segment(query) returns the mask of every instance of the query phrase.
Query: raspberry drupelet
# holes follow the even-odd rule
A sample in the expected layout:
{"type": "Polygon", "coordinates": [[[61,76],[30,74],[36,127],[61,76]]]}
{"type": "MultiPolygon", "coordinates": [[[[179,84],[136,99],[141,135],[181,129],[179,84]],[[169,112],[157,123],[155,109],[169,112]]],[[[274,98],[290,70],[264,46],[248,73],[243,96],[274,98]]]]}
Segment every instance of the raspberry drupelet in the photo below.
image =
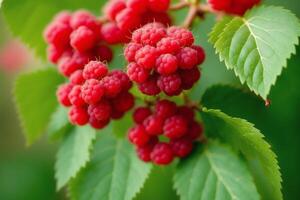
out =
{"type": "Polygon", "coordinates": [[[167,100],[158,100],[155,105],[144,107],[137,107],[133,113],[133,119],[135,124],[132,128],[128,130],[128,138],[131,143],[136,146],[136,151],[139,158],[146,162],[152,162],[158,165],[167,165],[171,163],[175,157],[182,158],[188,156],[192,151],[195,142],[200,140],[203,134],[203,129],[202,124],[195,119],[195,108],[183,105],[178,107],[174,102],[167,100]]]}
{"type": "Polygon", "coordinates": [[[148,95],[156,95],[162,92],[169,96],[175,96],[180,94],[184,90],[191,89],[196,82],[200,79],[200,71],[198,66],[204,62],[205,56],[204,49],[200,46],[194,45],[194,38],[192,32],[186,29],[174,26],[167,28],[161,23],[153,22],[155,23],[149,23],[133,32],[131,42],[126,45],[124,52],[125,57],[129,63],[127,67],[127,73],[130,79],[138,84],[138,86],[141,92],[148,95]]]}

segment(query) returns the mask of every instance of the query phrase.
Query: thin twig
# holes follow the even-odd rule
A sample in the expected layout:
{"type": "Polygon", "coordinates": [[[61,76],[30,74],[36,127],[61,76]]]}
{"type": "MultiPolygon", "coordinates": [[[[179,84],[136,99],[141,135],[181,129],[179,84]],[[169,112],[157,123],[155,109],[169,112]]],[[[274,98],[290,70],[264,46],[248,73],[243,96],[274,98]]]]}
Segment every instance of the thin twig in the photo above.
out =
{"type": "Polygon", "coordinates": [[[197,15],[198,9],[196,6],[192,5],[190,5],[189,11],[183,23],[182,27],[187,28],[189,28],[192,24],[194,20],[197,15]]]}
{"type": "Polygon", "coordinates": [[[177,3],[170,6],[169,10],[173,11],[182,9],[183,8],[188,7],[189,6],[188,2],[184,1],[177,3]]]}

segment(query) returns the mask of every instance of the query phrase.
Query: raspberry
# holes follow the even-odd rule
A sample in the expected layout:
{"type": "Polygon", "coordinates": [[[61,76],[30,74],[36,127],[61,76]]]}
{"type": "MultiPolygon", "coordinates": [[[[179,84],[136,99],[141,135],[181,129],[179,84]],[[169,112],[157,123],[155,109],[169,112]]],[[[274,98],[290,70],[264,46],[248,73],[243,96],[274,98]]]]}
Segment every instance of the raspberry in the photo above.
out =
{"type": "Polygon", "coordinates": [[[64,47],[69,44],[69,37],[72,31],[71,27],[63,23],[53,23],[49,25],[48,26],[45,30],[44,35],[44,37],[47,42],[52,44],[58,47],[64,47]]]}
{"type": "Polygon", "coordinates": [[[108,67],[104,63],[97,61],[90,61],[89,63],[85,65],[83,72],[83,76],[86,80],[91,79],[101,79],[107,75],[108,71],[108,67]]]}
{"type": "Polygon", "coordinates": [[[132,9],[133,10],[138,13],[142,13],[146,11],[148,5],[146,4],[148,4],[148,0],[128,0],[127,3],[127,7],[132,9]]]}
{"type": "Polygon", "coordinates": [[[160,55],[156,61],[156,69],[159,74],[164,75],[168,75],[173,73],[176,72],[178,64],[177,63],[177,59],[174,55],[170,54],[162,54],[161,57],[160,55]]]}
{"type": "Polygon", "coordinates": [[[153,95],[151,96],[159,94],[161,91],[159,87],[157,85],[157,76],[153,75],[151,76],[144,82],[138,85],[140,91],[145,94],[148,95],[153,95]]]}
{"type": "Polygon", "coordinates": [[[113,70],[110,72],[110,76],[112,76],[119,80],[121,82],[122,90],[128,91],[132,86],[132,83],[127,75],[127,74],[120,70],[113,70]]]}
{"type": "Polygon", "coordinates": [[[156,22],[160,23],[164,25],[169,26],[172,24],[172,21],[169,15],[165,12],[149,12],[145,13],[142,17],[142,24],[146,24],[156,22]]]}
{"type": "Polygon", "coordinates": [[[136,52],[135,59],[137,63],[138,64],[142,67],[146,69],[151,69],[155,66],[156,58],[158,57],[158,53],[155,47],[153,47],[149,45],[146,45],[140,49],[136,52]]]}
{"type": "Polygon", "coordinates": [[[99,60],[102,62],[107,61],[105,62],[110,62],[113,58],[113,53],[112,51],[108,46],[104,45],[100,45],[96,48],[95,52],[96,50],[96,54],[99,60]]]}
{"type": "Polygon", "coordinates": [[[156,145],[158,141],[156,137],[152,137],[154,138],[150,138],[147,144],[141,147],[137,147],[136,152],[137,150],[138,157],[145,162],[150,162],[151,160],[151,153],[155,145],[156,145]]]}
{"type": "Polygon", "coordinates": [[[191,46],[194,42],[194,38],[192,32],[186,29],[177,27],[175,26],[171,26],[173,27],[168,28],[167,32],[169,36],[179,41],[181,46],[191,46]]]}
{"type": "Polygon", "coordinates": [[[53,20],[53,21],[61,23],[68,25],[69,25],[70,21],[72,16],[70,12],[66,11],[62,11],[57,14],[55,16],[53,20]]]}
{"type": "Polygon", "coordinates": [[[181,158],[185,157],[190,154],[193,148],[193,143],[191,139],[187,138],[179,138],[181,139],[172,140],[170,144],[172,148],[174,154],[179,157],[181,158]]]}
{"type": "Polygon", "coordinates": [[[79,69],[81,68],[81,66],[75,62],[75,60],[71,57],[65,57],[61,59],[60,60],[58,64],[58,68],[60,72],[61,73],[65,76],[68,77],[74,72],[79,69]]]}
{"type": "Polygon", "coordinates": [[[124,55],[127,61],[130,62],[134,62],[135,60],[135,56],[137,51],[141,48],[142,48],[142,45],[137,43],[130,43],[125,47],[124,54],[124,55]]]}
{"type": "Polygon", "coordinates": [[[82,70],[77,70],[71,74],[70,78],[70,82],[75,85],[77,84],[78,85],[82,85],[85,81],[85,79],[83,77],[82,72],[83,74],[82,70]]]}
{"type": "Polygon", "coordinates": [[[133,62],[127,66],[127,73],[129,77],[131,80],[136,82],[137,83],[144,83],[148,78],[150,74],[149,70],[147,70],[141,67],[137,64],[133,62]]]}
{"type": "Polygon", "coordinates": [[[64,48],[53,46],[55,45],[52,45],[48,46],[47,50],[47,54],[48,60],[49,60],[53,63],[57,63],[58,61],[61,57],[64,52],[64,48]]]}
{"type": "Polygon", "coordinates": [[[81,89],[82,91],[82,97],[86,103],[91,104],[96,104],[101,99],[104,94],[104,90],[99,81],[95,79],[88,79],[83,85],[81,89]]]}
{"type": "Polygon", "coordinates": [[[169,96],[172,96],[180,94],[182,90],[181,85],[181,79],[179,75],[177,74],[173,74],[165,76],[160,76],[157,83],[158,87],[163,91],[169,96]]]}
{"type": "Polygon", "coordinates": [[[108,1],[108,2],[104,8],[104,10],[105,16],[107,16],[111,21],[115,20],[116,15],[121,11],[126,8],[126,5],[125,0],[114,0],[112,1],[108,1]]]}
{"type": "Polygon", "coordinates": [[[162,39],[157,43],[157,48],[160,53],[175,53],[179,51],[181,47],[179,42],[175,39],[171,37],[166,37],[162,39]]]}
{"type": "Polygon", "coordinates": [[[137,43],[140,43],[144,45],[149,45],[153,46],[164,37],[166,36],[166,31],[164,27],[156,27],[156,23],[152,24],[153,23],[150,23],[140,29],[136,30],[133,34],[132,36],[132,40],[137,43]]]}
{"type": "Polygon", "coordinates": [[[187,123],[187,122],[184,117],[183,117],[179,115],[175,115],[167,119],[166,120],[163,127],[164,135],[169,138],[172,139],[179,138],[183,136],[183,135],[187,133],[187,128],[188,130],[187,123]]]}
{"type": "Polygon", "coordinates": [[[73,87],[73,85],[71,84],[65,83],[67,84],[63,84],[58,87],[56,94],[58,100],[62,105],[67,107],[72,105],[68,97],[68,96],[71,91],[73,87]]]}
{"type": "Polygon", "coordinates": [[[138,14],[133,10],[129,8],[126,8],[124,9],[116,15],[116,22],[118,26],[120,29],[125,31],[132,30],[141,25],[141,20],[138,14]]]}
{"type": "Polygon", "coordinates": [[[215,10],[224,11],[231,14],[243,15],[247,10],[260,3],[262,1],[258,0],[247,0],[249,1],[241,0],[225,0],[227,1],[221,0],[209,0],[208,2],[215,10]]]}
{"type": "Polygon", "coordinates": [[[124,112],[121,112],[113,109],[112,113],[111,114],[111,118],[114,119],[120,119],[122,116],[123,118],[124,112]]]}
{"type": "Polygon", "coordinates": [[[101,81],[101,86],[104,88],[105,96],[110,98],[114,97],[119,94],[122,89],[121,81],[115,77],[113,76],[105,76],[101,81]]]}
{"type": "Polygon", "coordinates": [[[75,106],[71,107],[71,108],[69,112],[69,119],[72,124],[81,126],[87,124],[89,120],[89,116],[86,109],[82,107],[78,107],[75,106]]]}
{"type": "Polygon", "coordinates": [[[189,126],[188,132],[187,133],[187,137],[188,137],[193,140],[197,139],[197,138],[201,137],[201,136],[203,133],[203,128],[201,124],[195,121],[192,121],[189,126]]]}
{"type": "Polygon", "coordinates": [[[181,106],[177,108],[178,110],[178,114],[180,115],[186,119],[188,120],[186,121],[191,121],[193,120],[195,116],[194,111],[193,109],[187,106],[181,106]]]}
{"type": "Polygon", "coordinates": [[[197,66],[198,62],[198,54],[196,50],[189,47],[184,47],[186,48],[182,48],[178,53],[177,56],[179,68],[184,69],[191,69],[196,66],[197,66]]]}
{"type": "Polygon", "coordinates": [[[127,36],[115,23],[111,22],[109,22],[102,26],[101,31],[102,36],[105,41],[109,44],[115,44],[119,43],[126,42],[128,41],[126,37],[127,36]]]}
{"type": "Polygon", "coordinates": [[[149,0],[149,7],[152,11],[157,12],[163,12],[167,11],[168,8],[170,3],[170,0],[149,0]]]}
{"type": "Polygon", "coordinates": [[[182,84],[182,88],[186,90],[192,88],[192,87],[200,78],[201,74],[198,68],[197,67],[189,70],[181,70],[179,73],[181,78],[182,84]]]}
{"type": "Polygon", "coordinates": [[[96,36],[95,36],[93,31],[88,28],[84,26],[80,26],[79,28],[72,32],[72,33],[70,36],[70,40],[71,46],[75,49],[80,52],[82,52],[86,51],[90,49],[94,46],[96,40],[96,36]]]}
{"type": "Polygon", "coordinates": [[[168,100],[161,100],[157,102],[155,108],[155,114],[163,119],[169,118],[170,117],[176,113],[177,109],[177,108],[175,103],[168,100]]]}
{"type": "Polygon", "coordinates": [[[149,116],[144,120],[143,124],[145,128],[145,129],[149,135],[158,135],[162,134],[163,130],[163,122],[161,118],[155,115],[151,115],[149,116]]]}
{"type": "Polygon", "coordinates": [[[150,137],[146,132],[144,127],[142,125],[138,125],[134,127],[130,129],[129,128],[128,135],[129,141],[133,144],[134,144],[141,147],[142,146],[144,146],[149,141],[150,137]]]}
{"type": "Polygon", "coordinates": [[[89,123],[93,128],[97,129],[101,129],[105,127],[110,121],[109,119],[104,121],[100,121],[92,117],[90,117],[89,122],[89,123]]]}
{"type": "Polygon", "coordinates": [[[109,102],[105,100],[101,100],[101,101],[94,105],[90,105],[88,108],[88,112],[91,117],[99,121],[105,121],[109,120],[111,113],[111,106],[109,102]]]}
{"type": "Polygon", "coordinates": [[[80,107],[78,106],[82,106],[86,104],[85,103],[83,99],[82,100],[81,90],[81,86],[79,85],[75,85],[72,89],[68,96],[69,99],[72,105],[80,107]]]}
{"type": "Polygon", "coordinates": [[[135,110],[133,114],[133,119],[136,123],[140,124],[143,123],[143,122],[146,118],[152,114],[151,110],[147,107],[139,107],[136,109],[135,110]]]}
{"type": "Polygon", "coordinates": [[[161,143],[163,142],[156,144],[153,149],[151,153],[151,159],[155,164],[162,165],[166,165],[170,164],[173,160],[174,159],[174,155],[172,149],[170,145],[166,143],[161,143]]]}
{"type": "Polygon", "coordinates": [[[85,10],[79,10],[75,12],[74,12],[70,22],[71,27],[74,29],[76,29],[80,27],[80,26],[84,26],[90,29],[95,32],[96,30],[96,33],[98,28],[99,30],[100,26],[98,23],[96,17],[91,14],[91,13],[85,10]]]}
{"type": "Polygon", "coordinates": [[[114,109],[120,112],[125,112],[131,109],[134,105],[134,98],[132,94],[128,92],[122,92],[112,100],[112,102],[114,109]]]}
{"type": "Polygon", "coordinates": [[[197,51],[198,59],[197,65],[200,65],[204,62],[205,58],[205,52],[204,50],[201,46],[193,45],[192,48],[197,51]]]}

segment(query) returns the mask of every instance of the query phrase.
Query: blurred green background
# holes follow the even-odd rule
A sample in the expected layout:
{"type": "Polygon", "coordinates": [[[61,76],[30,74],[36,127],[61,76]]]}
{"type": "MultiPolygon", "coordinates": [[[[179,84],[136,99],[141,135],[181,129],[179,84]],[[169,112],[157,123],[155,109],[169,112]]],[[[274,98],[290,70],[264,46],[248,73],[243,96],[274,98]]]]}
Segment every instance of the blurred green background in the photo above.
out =
{"type": "MultiPolygon", "coordinates": [[[[25,147],[25,143],[13,102],[12,93],[13,81],[17,73],[44,66],[44,62],[34,57],[26,51],[26,58],[21,66],[14,66],[13,70],[0,61],[0,186],[0,200],[39,200],[66,199],[65,191],[55,192],[54,161],[57,144],[50,143],[44,138],[29,148],[25,147]]],[[[222,105],[212,102],[210,106],[219,108],[231,115],[244,118],[255,124],[265,135],[267,140],[277,154],[283,178],[283,191],[285,199],[290,200],[300,199],[300,177],[299,173],[300,165],[300,95],[300,77],[300,48],[297,48],[298,56],[293,56],[288,63],[288,68],[284,69],[276,84],[272,89],[270,97],[272,103],[270,107],[265,107],[264,102],[252,96],[241,98],[229,97],[222,105]]],[[[192,99],[199,100],[206,89],[217,83],[240,85],[232,72],[226,70],[224,64],[219,62],[211,45],[207,43],[207,36],[214,22],[213,16],[208,15],[205,21],[196,20],[193,30],[199,44],[203,45],[207,53],[207,59],[203,67],[201,81],[191,93],[192,99]]],[[[171,186],[172,166],[167,168],[155,167],[143,190],[135,199],[150,200],[178,199],[171,186]]],[[[0,11],[0,55],[9,45],[17,43],[8,30],[0,11]]],[[[291,10],[300,18],[300,0],[265,0],[265,4],[282,6],[291,10]]],[[[185,12],[185,10],[173,16],[177,22],[181,19],[185,12]]],[[[13,54],[15,59],[24,52],[18,51],[13,54]]]]}

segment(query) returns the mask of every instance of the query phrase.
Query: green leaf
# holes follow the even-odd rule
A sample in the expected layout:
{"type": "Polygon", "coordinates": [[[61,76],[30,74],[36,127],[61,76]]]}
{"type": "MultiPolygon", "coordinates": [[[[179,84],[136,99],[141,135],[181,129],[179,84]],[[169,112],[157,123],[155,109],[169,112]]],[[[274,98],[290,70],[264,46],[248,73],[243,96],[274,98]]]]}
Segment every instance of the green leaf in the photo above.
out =
{"type": "Polygon", "coordinates": [[[90,159],[90,151],[92,146],[92,142],[96,137],[96,131],[88,126],[84,127],[77,127],[72,130],[64,139],[59,149],[57,156],[56,165],[55,163],[56,172],[55,176],[57,180],[57,189],[61,189],[70,179],[75,177],[81,168],[83,168],[90,159]]]}
{"type": "Polygon", "coordinates": [[[268,6],[259,6],[247,12],[244,17],[233,17],[230,21],[226,18],[217,24],[210,35],[210,40],[214,45],[222,61],[224,60],[228,69],[233,69],[235,73],[239,78],[242,83],[246,82],[250,89],[265,99],[266,99],[270,91],[271,86],[275,84],[277,76],[281,74],[283,67],[286,67],[288,58],[295,52],[295,45],[298,44],[298,38],[300,35],[300,24],[298,18],[293,14],[291,12],[280,7],[268,6]]]}
{"type": "Polygon", "coordinates": [[[50,139],[55,140],[62,138],[72,127],[72,126],[69,121],[68,116],[68,109],[62,106],[58,106],[57,110],[53,114],[49,123],[47,131],[48,135],[50,139]]]}
{"type": "Polygon", "coordinates": [[[209,143],[208,145],[198,149],[190,156],[187,159],[181,160],[177,168],[174,178],[174,185],[182,200],[196,200],[194,199],[205,200],[221,199],[224,200],[236,199],[243,200],[258,200],[260,197],[255,187],[255,185],[245,163],[230,149],[217,143],[209,143]]]}
{"type": "Polygon", "coordinates": [[[105,200],[129,200],[133,198],[142,187],[151,169],[151,165],[144,163],[138,159],[132,145],[127,140],[121,139],[116,139],[111,132],[102,131],[96,141],[91,160],[85,169],[82,170],[75,180],[70,183],[70,195],[73,200],[94,200],[98,199],[105,200]]]}
{"type": "Polygon", "coordinates": [[[10,28],[14,35],[19,37],[28,45],[36,51],[37,55],[45,57],[46,48],[46,44],[43,40],[42,34],[45,27],[51,20],[54,15],[58,12],[64,10],[87,9],[93,11],[98,14],[102,5],[106,2],[105,1],[93,0],[85,1],[87,0],[75,0],[77,1],[69,0],[23,0],[21,4],[19,0],[4,0],[2,10],[10,28]]]}
{"type": "Polygon", "coordinates": [[[20,75],[16,80],[14,93],[16,101],[17,109],[20,116],[21,122],[23,126],[27,144],[31,144],[38,139],[45,130],[50,119],[51,115],[55,110],[58,104],[55,95],[56,89],[58,85],[63,82],[64,78],[58,74],[56,70],[52,68],[46,68],[48,69],[36,71],[32,73],[20,75]]]}
{"type": "Polygon", "coordinates": [[[204,109],[202,115],[206,129],[206,133],[208,137],[214,137],[219,138],[228,143],[234,148],[242,152],[246,159],[253,175],[259,192],[264,199],[282,200],[281,185],[281,176],[275,154],[271,151],[270,146],[263,138],[264,137],[259,130],[254,127],[254,125],[240,118],[234,118],[227,115],[218,110],[211,110],[204,109]]]}

